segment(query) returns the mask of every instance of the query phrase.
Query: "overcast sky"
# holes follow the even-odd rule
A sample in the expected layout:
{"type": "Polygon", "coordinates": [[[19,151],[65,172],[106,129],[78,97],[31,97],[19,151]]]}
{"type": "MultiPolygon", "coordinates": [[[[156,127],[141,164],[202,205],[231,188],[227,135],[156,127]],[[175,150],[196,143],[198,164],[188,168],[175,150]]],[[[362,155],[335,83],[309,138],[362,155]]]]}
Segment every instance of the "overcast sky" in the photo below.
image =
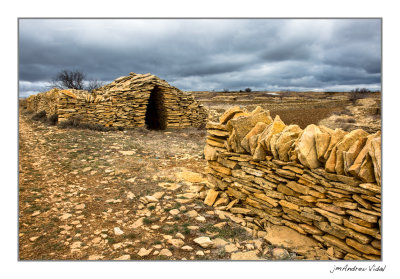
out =
{"type": "Polygon", "coordinates": [[[19,19],[19,91],[21,97],[47,90],[48,82],[58,72],[65,69],[82,71],[90,78],[108,83],[121,76],[127,75],[131,72],[140,73],[151,73],[156,75],[182,90],[237,90],[249,87],[254,90],[349,90],[359,87],[363,87],[375,90],[381,88],[381,19],[376,19],[19,19]]]}

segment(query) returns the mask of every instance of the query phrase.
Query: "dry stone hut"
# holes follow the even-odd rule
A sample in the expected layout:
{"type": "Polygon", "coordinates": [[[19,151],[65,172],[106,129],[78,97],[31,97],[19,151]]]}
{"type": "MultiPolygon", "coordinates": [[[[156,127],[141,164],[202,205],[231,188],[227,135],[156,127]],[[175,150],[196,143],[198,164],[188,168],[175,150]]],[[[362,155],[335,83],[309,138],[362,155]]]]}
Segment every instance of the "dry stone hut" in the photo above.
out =
{"type": "Polygon", "coordinates": [[[62,90],[52,89],[51,94],[48,92],[40,93],[27,99],[30,109],[37,112],[44,106],[37,105],[40,103],[49,103],[49,96],[52,95],[51,104],[46,107],[52,107],[52,111],[58,114],[59,123],[65,121],[73,117],[80,117],[81,121],[93,124],[100,124],[108,127],[109,126],[129,128],[138,127],[147,127],[150,129],[157,129],[195,127],[200,127],[204,126],[207,118],[207,111],[195,100],[193,96],[178,89],[170,85],[165,81],[151,74],[140,74],[130,73],[129,76],[120,77],[111,83],[91,92],[74,90],[62,90]]]}
{"type": "Polygon", "coordinates": [[[130,75],[118,78],[113,82],[94,91],[93,93],[96,97],[101,96],[105,98],[110,99],[113,105],[115,114],[115,120],[112,126],[142,127],[146,126],[151,129],[182,128],[191,126],[196,127],[204,126],[207,118],[207,111],[196,101],[192,95],[183,92],[175,87],[171,86],[164,80],[150,74],[140,74],[130,73],[130,75]]]}

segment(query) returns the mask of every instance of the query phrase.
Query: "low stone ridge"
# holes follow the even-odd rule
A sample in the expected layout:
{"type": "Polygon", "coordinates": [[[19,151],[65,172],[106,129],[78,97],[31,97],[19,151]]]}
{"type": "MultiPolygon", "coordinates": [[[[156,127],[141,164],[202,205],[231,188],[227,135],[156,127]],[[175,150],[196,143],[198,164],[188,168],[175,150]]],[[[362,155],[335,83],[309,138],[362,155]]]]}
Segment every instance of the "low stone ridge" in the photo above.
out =
{"type": "Polygon", "coordinates": [[[245,220],[247,225],[259,231],[267,231],[268,226],[275,225],[285,226],[317,241],[336,259],[366,259],[379,260],[380,256],[381,224],[381,133],[370,134],[360,129],[348,132],[339,129],[333,130],[323,126],[309,125],[303,130],[296,125],[285,125],[277,115],[273,121],[267,112],[258,107],[252,112],[237,108],[228,110],[225,115],[220,116],[223,123],[209,122],[205,127],[213,132],[209,133],[204,155],[208,162],[207,173],[210,190],[206,200],[207,204],[223,210],[227,210],[245,220]],[[224,204],[218,203],[217,197],[224,197],[224,204]],[[221,131],[217,138],[215,130],[221,131]]]}
{"type": "Polygon", "coordinates": [[[27,99],[27,109],[34,112],[46,111],[47,115],[57,114],[60,123],[78,115],[85,122],[92,124],[99,124],[107,127],[111,126],[128,128],[149,126],[156,129],[198,127],[204,126],[207,116],[207,110],[195,100],[193,96],[170,85],[165,81],[151,74],[140,74],[130,73],[129,76],[121,77],[109,84],[90,92],[79,90],[60,90],[55,88],[49,91],[31,96],[27,99]]]}

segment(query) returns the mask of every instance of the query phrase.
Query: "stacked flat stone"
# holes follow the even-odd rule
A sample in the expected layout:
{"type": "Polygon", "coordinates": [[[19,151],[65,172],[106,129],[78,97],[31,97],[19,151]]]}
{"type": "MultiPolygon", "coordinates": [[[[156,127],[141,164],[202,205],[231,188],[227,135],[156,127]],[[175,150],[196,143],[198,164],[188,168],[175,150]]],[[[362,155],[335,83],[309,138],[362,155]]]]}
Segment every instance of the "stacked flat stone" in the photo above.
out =
{"type": "MultiPolygon", "coordinates": [[[[196,101],[192,95],[183,92],[155,76],[150,74],[140,74],[130,73],[130,75],[118,78],[111,83],[95,90],[90,93],[82,90],[65,90],[51,89],[55,92],[51,107],[58,115],[59,122],[63,122],[73,117],[79,116],[83,121],[93,124],[100,124],[104,126],[111,126],[129,128],[145,126],[145,119],[150,97],[153,91],[156,90],[159,97],[159,101],[157,109],[160,110],[159,115],[165,124],[165,128],[201,127],[205,125],[207,114],[206,109],[196,101]]],[[[37,112],[39,107],[44,107],[47,105],[40,105],[48,99],[49,92],[46,92],[31,96],[27,99],[29,109],[37,112]]]]}
{"type": "MultiPolygon", "coordinates": [[[[96,115],[95,113],[87,113],[96,108],[96,106],[99,100],[94,101],[94,96],[87,91],[81,90],[69,89],[67,90],[60,90],[57,109],[59,122],[65,121],[74,117],[79,117],[83,121],[93,123],[95,123],[96,115]]],[[[105,101],[104,98],[100,101],[105,101]]]]}
{"type": "Polygon", "coordinates": [[[268,112],[259,107],[251,112],[235,107],[226,111],[221,117],[219,123],[209,122],[206,126],[208,133],[204,153],[208,162],[207,173],[210,189],[205,200],[206,204],[237,214],[243,224],[255,230],[266,230],[270,224],[283,225],[293,229],[318,241],[326,248],[333,249],[332,259],[360,260],[365,259],[376,260],[381,258],[381,188],[380,184],[381,162],[380,158],[381,150],[380,132],[371,135],[361,130],[355,130],[348,133],[339,129],[331,130],[323,126],[309,125],[303,130],[296,125],[285,125],[277,115],[273,120],[268,112]]]}
{"type": "Polygon", "coordinates": [[[57,109],[59,93],[60,90],[56,88],[51,89],[51,90],[34,95],[29,96],[26,100],[27,105],[27,109],[32,112],[39,113],[37,112],[45,111],[47,116],[51,116],[52,115],[57,114],[57,109]]]}
{"type": "Polygon", "coordinates": [[[124,126],[133,127],[141,127],[145,126],[145,117],[150,95],[153,90],[157,90],[161,97],[161,103],[159,109],[162,110],[160,115],[165,118],[166,128],[172,128],[197,127],[204,126],[207,116],[207,112],[202,105],[198,104],[192,95],[187,94],[176,88],[170,85],[164,80],[150,74],[140,74],[130,73],[130,76],[121,77],[109,84],[93,91],[93,94],[111,98],[113,104],[117,104],[114,107],[117,119],[123,119],[115,122],[121,122],[124,126]]]}

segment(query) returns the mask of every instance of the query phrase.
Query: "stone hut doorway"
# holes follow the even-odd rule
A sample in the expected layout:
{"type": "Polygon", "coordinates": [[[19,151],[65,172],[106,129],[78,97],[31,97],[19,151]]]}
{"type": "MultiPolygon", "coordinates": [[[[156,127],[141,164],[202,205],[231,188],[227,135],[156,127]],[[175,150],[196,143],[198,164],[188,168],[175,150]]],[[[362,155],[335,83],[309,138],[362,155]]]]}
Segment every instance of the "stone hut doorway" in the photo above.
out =
{"type": "Polygon", "coordinates": [[[162,90],[157,86],[153,88],[150,94],[149,100],[147,106],[145,117],[145,123],[147,128],[153,130],[162,130],[166,129],[167,124],[165,104],[164,103],[164,98],[162,90]]]}

